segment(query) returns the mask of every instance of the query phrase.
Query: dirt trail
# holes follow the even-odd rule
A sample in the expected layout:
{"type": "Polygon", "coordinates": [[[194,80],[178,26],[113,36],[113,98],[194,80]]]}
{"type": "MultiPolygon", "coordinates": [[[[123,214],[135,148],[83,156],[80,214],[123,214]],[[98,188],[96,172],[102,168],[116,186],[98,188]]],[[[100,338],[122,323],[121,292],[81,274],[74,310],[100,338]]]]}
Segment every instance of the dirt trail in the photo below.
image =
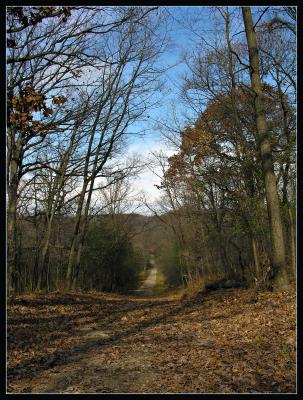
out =
{"type": "Polygon", "coordinates": [[[154,266],[150,271],[150,272],[146,279],[145,280],[138,289],[132,291],[132,293],[140,295],[151,295],[154,293],[153,288],[155,287],[156,283],[157,274],[158,270],[157,267],[154,266]]]}
{"type": "Polygon", "coordinates": [[[141,289],[151,289],[155,286],[156,282],[157,272],[157,268],[155,267],[153,267],[150,272],[147,278],[143,283],[140,288],[141,289]]]}
{"type": "Polygon", "coordinates": [[[240,289],[219,291],[198,297],[193,302],[181,303],[178,295],[148,296],[125,296],[106,294],[58,294],[22,296],[9,306],[8,325],[8,393],[218,393],[250,393],[254,392],[295,393],[295,296],[290,294],[279,295],[272,293],[262,295],[257,303],[252,304],[249,291],[240,289]]]}

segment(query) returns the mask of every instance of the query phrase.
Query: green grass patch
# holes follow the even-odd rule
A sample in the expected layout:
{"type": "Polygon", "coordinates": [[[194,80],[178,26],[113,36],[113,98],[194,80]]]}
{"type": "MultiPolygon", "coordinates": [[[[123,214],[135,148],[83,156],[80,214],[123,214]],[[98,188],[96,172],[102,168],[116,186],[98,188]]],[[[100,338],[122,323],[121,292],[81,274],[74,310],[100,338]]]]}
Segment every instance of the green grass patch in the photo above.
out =
{"type": "Polygon", "coordinates": [[[155,285],[153,289],[154,293],[159,294],[165,291],[166,287],[165,278],[162,272],[157,269],[156,281],[155,285]]]}
{"type": "Polygon", "coordinates": [[[150,269],[146,269],[141,271],[140,270],[139,277],[139,281],[140,283],[144,282],[147,278],[150,272],[150,269]]]}

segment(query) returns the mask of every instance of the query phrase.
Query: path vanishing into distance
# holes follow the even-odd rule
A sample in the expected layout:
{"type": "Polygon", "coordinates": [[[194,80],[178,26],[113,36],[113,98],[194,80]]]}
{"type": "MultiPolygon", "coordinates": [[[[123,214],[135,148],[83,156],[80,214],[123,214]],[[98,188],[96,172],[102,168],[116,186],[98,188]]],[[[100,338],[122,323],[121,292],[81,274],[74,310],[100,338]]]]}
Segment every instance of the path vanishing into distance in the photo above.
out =
{"type": "Polygon", "coordinates": [[[135,293],[141,295],[152,295],[154,291],[153,290],[156,284],[157,275],[158,271],[157,267],[153,266],[155,267],[152,267],[145,281],[143,281],[143,282],[139,288],[139,289],[133,291],[133,293],[135,293]]]}
{"type": "MultiPolygon", "coordinates": [[[[295,344],[296,320],[294,293],[261,293],[256,301],[252,302],[250,290],[241,288],[212,291],[185,302],[180,300],[180,293],[168,293],[160,295],[122,295],[106,293],[55,293],[17,296],[8,306],[8,365],[7,372],[9,393],[253,393],[267,392],[271,393],[296,392],[295,344]]],[[[154,284],[156,269],[152,269],[144,285],[146,291],[154,284]]]]}
{"type": "Polygon", "coordinates": [[[150,272],[147,278],[143,283],[140,288],[142,290],[147,289],[153,289],[156,283],[157,269],[158,268],[154,267],[150,270],[150,272]]]}

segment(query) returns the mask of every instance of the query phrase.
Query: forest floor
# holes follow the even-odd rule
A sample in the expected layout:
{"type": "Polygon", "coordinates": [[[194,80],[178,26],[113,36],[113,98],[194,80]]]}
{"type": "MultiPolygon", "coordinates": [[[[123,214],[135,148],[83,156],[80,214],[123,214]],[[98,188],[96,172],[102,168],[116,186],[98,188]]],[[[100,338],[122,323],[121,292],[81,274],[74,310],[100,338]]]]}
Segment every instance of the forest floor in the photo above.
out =
{"type": "Polygon", "coordinates": [[[295,293],[260,293],[257,301],[252,301],[252,290],[242,289],[219,290],[199,295],[190,301],[180,301],[180,293],[152,296],[124,295],[97,293],[55,293],[18,296],[8,302],[8,343],[7,392],[13,393],[296,393],[296,306],[295,293]]]}

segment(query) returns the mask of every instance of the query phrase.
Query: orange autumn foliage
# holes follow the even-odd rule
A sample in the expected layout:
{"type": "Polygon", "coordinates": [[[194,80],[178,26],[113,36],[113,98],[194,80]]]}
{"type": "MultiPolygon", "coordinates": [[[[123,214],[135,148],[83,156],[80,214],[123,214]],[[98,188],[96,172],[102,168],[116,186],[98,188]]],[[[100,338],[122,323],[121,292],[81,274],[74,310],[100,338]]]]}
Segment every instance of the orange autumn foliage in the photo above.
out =
{"type": "MultiPolygon", "coordinates": [[[[169,159],[169,167],[166,173],[166,177],[170,179],[188,181],[193,168],[202,166],[206,159],[212,156],[220,155],[226,151],[230,151],[234,148],[237,152],[254,155],[256,155],[256,130],[254,114],[254,102],[253,95],[247,87],[240,86],[235,90],[233,98],[230,94],[221,94],[209,102],[205,110],[196,121],[193,127],[187,127],[181,135],[181,143],[179,153],[169,159]],[[239,122],[235,117],[235,111],[234,106],[239,117],[239,122]]],[[[279,92],[269,85],[264,84],[264,101],[267,117],[268,126],[273,133],[270,138],[273,144],[279,140],[276,133],[281,125],[281,116],[279,92]]],[[[284,99],[287,110],[290,113],[287,96],[284,99]]]]}
{"type": "Polygon", "coordinates": [[[166,178],[170,179],[188,181],[190,178],[190,172],[192,167],[201,165],[206,157],[213,155],[214,149],[214,141],[212,135],[207,130],[201,121],[198,121],[194,127],[187,127],[182,134],[180,148],[180,152],[169,158],[169,167],[166,173],[166,178]]]}
{"type": "MultiPolygon", "coordinates": [[[[14,128],[32,136],[41,135],[39,136],[44,136],[48,133],[50,129],[54,128],[54,124],[45,124],[40,121],[33,121],[33,112],[42,112],[44,117],[48,117],[53,114],[54,110],[46,105],[46,97],[44,94],[37,92],[32,86],[28,86],[20,91],[18,95],[8,97],[8,126],[14,128]]],[[[65,96],[52,96],[53,105],[60,106],[66,102],[65,96]]]]}

